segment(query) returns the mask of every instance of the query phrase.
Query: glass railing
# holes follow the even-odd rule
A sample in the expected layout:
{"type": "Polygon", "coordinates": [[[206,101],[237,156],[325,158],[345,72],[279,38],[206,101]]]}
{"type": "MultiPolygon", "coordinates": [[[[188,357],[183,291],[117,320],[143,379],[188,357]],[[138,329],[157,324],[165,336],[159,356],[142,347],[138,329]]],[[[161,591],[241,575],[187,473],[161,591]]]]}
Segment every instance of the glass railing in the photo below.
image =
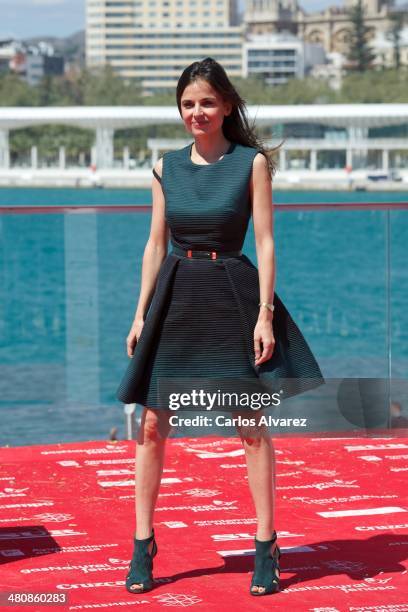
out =
{"type": "MultiPolygon", "coordinates": [[[[137,304],[143,252],[150,228],[151,206],[105,206],[47,206],[39,207],[5,206],[0,209],[0,401],[2,420],[0,444],[12,446],[107,438],[116,426],[118,438],[126,438],[124,407],[114,396],[128,363],[125,342],[137,304]]],[[[340,204],[275,204],[275,238],[277,258],[276,290],[306,338],[322,370],[326,384],[282,403],[279,416],[289,417],[307,415],[309,432],[365,431],[403,425],[408,406],[408,329],[407,280],[408,202],[354,203],[351,195],[340,204]]],[[[243,250],[256,265],[253,227],[251,223],[243,250]]],[[[303,433],[289,426],[283,433],[303,433]]]]}

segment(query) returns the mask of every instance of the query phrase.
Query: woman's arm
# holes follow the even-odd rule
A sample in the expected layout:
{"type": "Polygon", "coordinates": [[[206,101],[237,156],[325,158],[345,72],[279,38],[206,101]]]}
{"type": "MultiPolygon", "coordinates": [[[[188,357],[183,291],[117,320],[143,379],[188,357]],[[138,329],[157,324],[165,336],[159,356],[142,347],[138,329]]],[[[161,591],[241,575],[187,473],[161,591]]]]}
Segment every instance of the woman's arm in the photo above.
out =
{"type": "MultiPolygon", "coordinates": [[[[252,174],[250,182],[250,194],[254,227],[259,276],[260,296],[260,302],[273,303],[275,284],[275,253],[273,235],[273,220],[272,187],[266,158],[262,153],[258,153],[254,158],[252,174]]],[[[272,357],[275,342],[272,326],[273,314],[267,307],[260,306],[259,316],[254,332],[255,365],[259,365],[272,357]]]]}
{"type": "MultiPolygon", "coordinates": [[[[131,357],[133,353],[134,347],[141,333],[148,304],[154,291],[159,271],[163,260],[166,256],[169,236],[169,229],[165,217],[165,200],[161,185],[157,178],[153,176],[152,183],[152,215],[150,233],[145,248],[142,262],[141,285],[139,298],[132,326],[127,338],[128,356],[131,357]]],[[[162,172],[162,158],[160,158],[154,167],[156,172],[161,176],[162,172]]]]}

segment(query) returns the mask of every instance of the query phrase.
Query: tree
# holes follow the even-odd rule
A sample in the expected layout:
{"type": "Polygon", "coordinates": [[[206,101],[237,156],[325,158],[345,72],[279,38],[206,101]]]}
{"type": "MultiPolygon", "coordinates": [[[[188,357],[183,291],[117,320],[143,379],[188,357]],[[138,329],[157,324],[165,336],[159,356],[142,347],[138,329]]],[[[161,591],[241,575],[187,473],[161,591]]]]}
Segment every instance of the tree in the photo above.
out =
{"type": "Polygon", "coordinates": [[[368,36],[369,28],[365,25],[364,16],[364,8],[362,0],[357,0],[355,5],[349,11],[349,15],[352,25],[349,46],[349,51],[347,57],[349,64],[348,69],[363,72],[371,68],[375,57],[375,55],[368,43],[368,36]]]}
{"type": "Polygon", "coordinates": [[[387,33],[387,38],[392,41],[393,46],[394,66],[399,71],[401,64],[401,52],[400,54],[401,33],[404,23],[404,13],[400,11],[394,11],[390,16],[391,26],[387,33]]]}
{"type": "Polygon", "coordinates": [[[137,81],[127,82],[117,74],[109,63],[103,67],[84,70],[82,74],[83,80],[83,104],[91,106],[109,105],[123,105],[128,106],[137,104],[141,104],[142,93],[141,86],[137,81]]]}
{"type": "Polygon", "coordinates": [[[19,75],[7,73],[0,75],[0,106],[20,107],[31,106],[36,106],[38,103],[38,92],[21,78],[19,75]]]}

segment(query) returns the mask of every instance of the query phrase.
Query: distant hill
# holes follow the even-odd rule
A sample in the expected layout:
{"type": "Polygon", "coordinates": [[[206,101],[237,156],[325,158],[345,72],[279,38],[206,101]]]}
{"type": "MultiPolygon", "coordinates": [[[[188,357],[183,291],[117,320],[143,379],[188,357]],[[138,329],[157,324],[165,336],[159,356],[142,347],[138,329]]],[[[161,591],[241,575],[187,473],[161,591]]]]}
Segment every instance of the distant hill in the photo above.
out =
{"type": "Polygon", "coordinates": [[[67,61],[77,63],[81,66],[83,66],[85,62],[85,30],[81,30],[65,38],[61,38],[50,36],[39,36],[23,40],[24,43],[30,45],[30,44],[35,45],[42,41],[51,44],[54,48],[57,54],[62,55],[67,61]]]}

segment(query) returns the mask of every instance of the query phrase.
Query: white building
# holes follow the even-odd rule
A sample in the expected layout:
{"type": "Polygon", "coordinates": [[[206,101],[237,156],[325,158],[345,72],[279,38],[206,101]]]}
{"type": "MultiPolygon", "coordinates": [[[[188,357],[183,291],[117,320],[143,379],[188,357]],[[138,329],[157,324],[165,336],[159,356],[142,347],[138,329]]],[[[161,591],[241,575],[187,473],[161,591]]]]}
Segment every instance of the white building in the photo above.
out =
{"type": "Polygon", "coordinates": [[[306,43],[295,36],[288,33],[265,35],[248,35],[247,39],[243,46],[243,76],[258,75],[262,77],[265,83],[272,85],[278,85],[286,83],[291,78],[304,78],[313,65],[322,63],[325,59],[325,53],[322,45],[306,43]]]}
{"type": "Polygon", "coordinates": [[[334,90],[341,90],[342,80],[344,70],[345,56],[340,53],[333,52],[327,54],[325,64],[317,64],[313,66],[310,72],[311,77],[325,81],[334,90]]]}
{"type": "MultiPolygon", "coordinates": [[[[370,41],[370,45],[375,53],[376,57],[375,64],[379,66],[389,68],[395,66],[394,51],[394,44],[390,36],[385,35],[383,32],[379,32],[374,39],[370,41]]],[[[400,66],[408,66],[408,27],[401,29],[399,42],[400,52],[400,66]]]]}
{"type": "Polygon", "coordinates": [[[20,50],[21,52],[21,44],[15,40],[12,37],[8,38],[4,38],[0,39],[0,72],[9,72],[13,59],[20,50]]]}

